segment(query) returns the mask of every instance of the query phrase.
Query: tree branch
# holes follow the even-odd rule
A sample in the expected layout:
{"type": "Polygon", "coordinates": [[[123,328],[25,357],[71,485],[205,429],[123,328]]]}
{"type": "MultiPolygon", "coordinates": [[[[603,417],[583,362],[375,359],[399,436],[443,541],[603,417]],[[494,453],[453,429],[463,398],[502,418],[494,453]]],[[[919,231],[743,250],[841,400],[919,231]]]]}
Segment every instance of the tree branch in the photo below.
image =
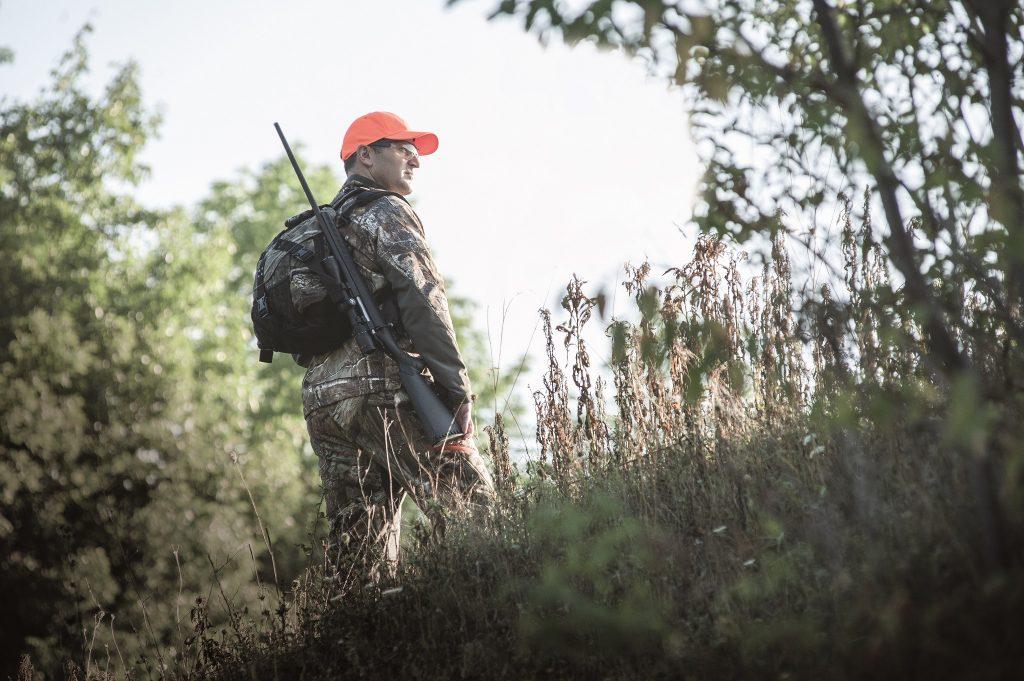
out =
{"type": "Polygon", "coordinates": [[[1008,244],[1006,251],[1008,262],[1008,283],[1011,299],[1024,305],[1024,250],[1018,245],[1015,249],[1012,244],[1019,244],[1024,235],[1024,188],[1021,183],[1021,170],[1018,163],[1018,148],[1021,144],[1021,133],[1014,117],[1013,68],[1009,62],[1007,31],[1012,4],[1009,0],[964,0],[964,7],[984,29],[983,43],[980,51],[988,74],[990,114],[993,134],[992,149],[995,159],[992,187],[995,194],[991,203],[992,214],[1007,228],[1008,244]]]}
{"type": "Polygon", "coordinates": [[[891,234],[885,240],[897,268],[905,279],[909,302],[920,310],[924,317],[923,322],[929,349],[947,373],[955,373],[969,364],[958,347],[920,269],[912,237],[906,228],[897,197],[900,183],[886,157],[880,130],[867,108],[860,91],[856,75],[856,65],[850,60],[831,6],[824,0],[813,0],[816,16],[836,74],[835,93],[841,105],[846,108],[848,119],[859,135],[858,141],[865,145],[860,155],[875,179],[891,234]]]}

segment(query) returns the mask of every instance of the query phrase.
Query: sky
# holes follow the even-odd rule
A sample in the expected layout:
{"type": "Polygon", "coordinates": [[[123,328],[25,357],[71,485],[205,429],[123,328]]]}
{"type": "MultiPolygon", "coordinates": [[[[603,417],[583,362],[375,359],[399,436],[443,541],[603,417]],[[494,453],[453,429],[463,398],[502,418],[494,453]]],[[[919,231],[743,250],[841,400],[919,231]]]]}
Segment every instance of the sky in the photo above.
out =
{"type": "Polygon", "coordinates": [[[29,99],[49,80],[49,73],[85,21],[96,29],[88,39],[96,91],[127,58],[139,63],[144,101],[163,114],[159,138],[150,143],[141,159],[153,168],[151,178],[137,190],[138,199],[150,206],[192,205],[204,196],[213,180],[229,179],[282,154],[272,123],[279,121],[293,146],[302,145],[304,158],[331,165],[343,176],[338,152],[345,129],[354,118],[371,110],[395,111],[414,129],[436,132],[441,142],[437,153],[423,158],[411,198],[424,223],[436,259],[454,291],[479,303],[478,327],[490,332],[495,361],[506,367],[527,349],[538,358],[544,349],[537,322],[539,307],[556,305],[572,273],[616,293],[616,310],[624,305],[619,281],[624,262],[678,265],[688,260],[692,243],[679,232],[690,215],[700,168],[690,139],[683,96],[647,74],[642,63],[586,45],[570,48],[555,40],[545,49],[513,19],[486,21],[497,0],[468,0],[446,10],[443,0],[304,1],[222,0],[0,0],[0,44],[15,51],[14,64],[0,67],[0,95],[29,99]]]}

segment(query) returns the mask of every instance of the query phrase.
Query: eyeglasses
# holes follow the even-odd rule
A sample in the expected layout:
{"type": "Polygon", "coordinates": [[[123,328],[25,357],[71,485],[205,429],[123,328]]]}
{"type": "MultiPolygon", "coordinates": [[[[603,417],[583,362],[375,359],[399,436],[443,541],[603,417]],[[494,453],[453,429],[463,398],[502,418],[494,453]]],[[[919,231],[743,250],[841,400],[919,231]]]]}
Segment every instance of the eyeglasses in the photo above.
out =
{"type": "Polygon", "coordinates": [[[370,147],[381,149],[390,147],[395,149],[402,158],[406,161],[419,157],[418,151],[413,143],[409,141],[397,140],[388,140],[384,139],[369,144],[370,147]]]}

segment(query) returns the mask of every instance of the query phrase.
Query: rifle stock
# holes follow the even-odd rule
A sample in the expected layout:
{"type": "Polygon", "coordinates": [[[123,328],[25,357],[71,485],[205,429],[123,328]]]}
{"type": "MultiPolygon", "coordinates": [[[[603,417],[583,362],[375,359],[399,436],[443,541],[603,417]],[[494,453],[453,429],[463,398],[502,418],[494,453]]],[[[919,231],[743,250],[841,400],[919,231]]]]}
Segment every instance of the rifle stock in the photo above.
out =
{"type": "Polygon", "coordinates": [[[323,213],[314,198],[279,124],[275,122],[274,126],[315,216],[331,255],[331,263],[325,263],[332,274],[336,271],[347,298],[339,303],[339,312],[348,315],[361,350],[367,355],[380,349],[398,363],[401,383],[428,436],[435,445],[464,435],[456,426],[451,412],[438,396],[421,372],[423,365],[422,361],[401,349],[394,338],[389,325],[385,323],[337,228],[323,213]]]}

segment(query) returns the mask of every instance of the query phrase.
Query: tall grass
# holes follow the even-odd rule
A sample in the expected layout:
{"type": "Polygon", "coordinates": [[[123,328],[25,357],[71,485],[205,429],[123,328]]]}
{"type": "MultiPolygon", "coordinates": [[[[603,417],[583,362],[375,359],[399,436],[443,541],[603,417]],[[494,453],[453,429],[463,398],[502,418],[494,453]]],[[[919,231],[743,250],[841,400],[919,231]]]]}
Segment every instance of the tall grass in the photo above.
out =
{"type": "Polygon", "coordinates": [[[198,599],[191,615],[194,631],[160,678],[632,678],[1008,678],[1024,672],[1024,572],[1021,568],[1021,400],[1017,386],[1020,348],[1008,342],[979,291],[953,291],[962,308],[959,339],[977,370],[950,382],[930,366],[912,310],[905,307],[872,234],[867,201],[858,222],[848,199],[840,225],[841,263],[828,285],[797,294],[785,240],[774,239],[759,275],[744,278],[744,255],[710,235],[698,238],[691,261],[653,282],[648,264],[630,270],[625,286],[636,305],[635,322],[603,319],[602,299],[576,278],[567,287],[558,325],[549,311],[542,312],[548,364],[535,397],[539,456],[520,471],[509,458],[509,439],[500,416],[487,432],[500,500],[491,513],[457,513],[442,539],[424,530],[394,579],[368,584],[359,565],[333,567],[313,542],[309,571],[279,601],[265,588],[259,615],[235,609],[212,625],[210,599],[198,599]],[[595,368],[582,331],[595,322],[607,325],[612,360],[604,373],[595,368]],[[1002,385],[1000,414],[978,412],[978,394],[997,394],[1002,385]]]}

